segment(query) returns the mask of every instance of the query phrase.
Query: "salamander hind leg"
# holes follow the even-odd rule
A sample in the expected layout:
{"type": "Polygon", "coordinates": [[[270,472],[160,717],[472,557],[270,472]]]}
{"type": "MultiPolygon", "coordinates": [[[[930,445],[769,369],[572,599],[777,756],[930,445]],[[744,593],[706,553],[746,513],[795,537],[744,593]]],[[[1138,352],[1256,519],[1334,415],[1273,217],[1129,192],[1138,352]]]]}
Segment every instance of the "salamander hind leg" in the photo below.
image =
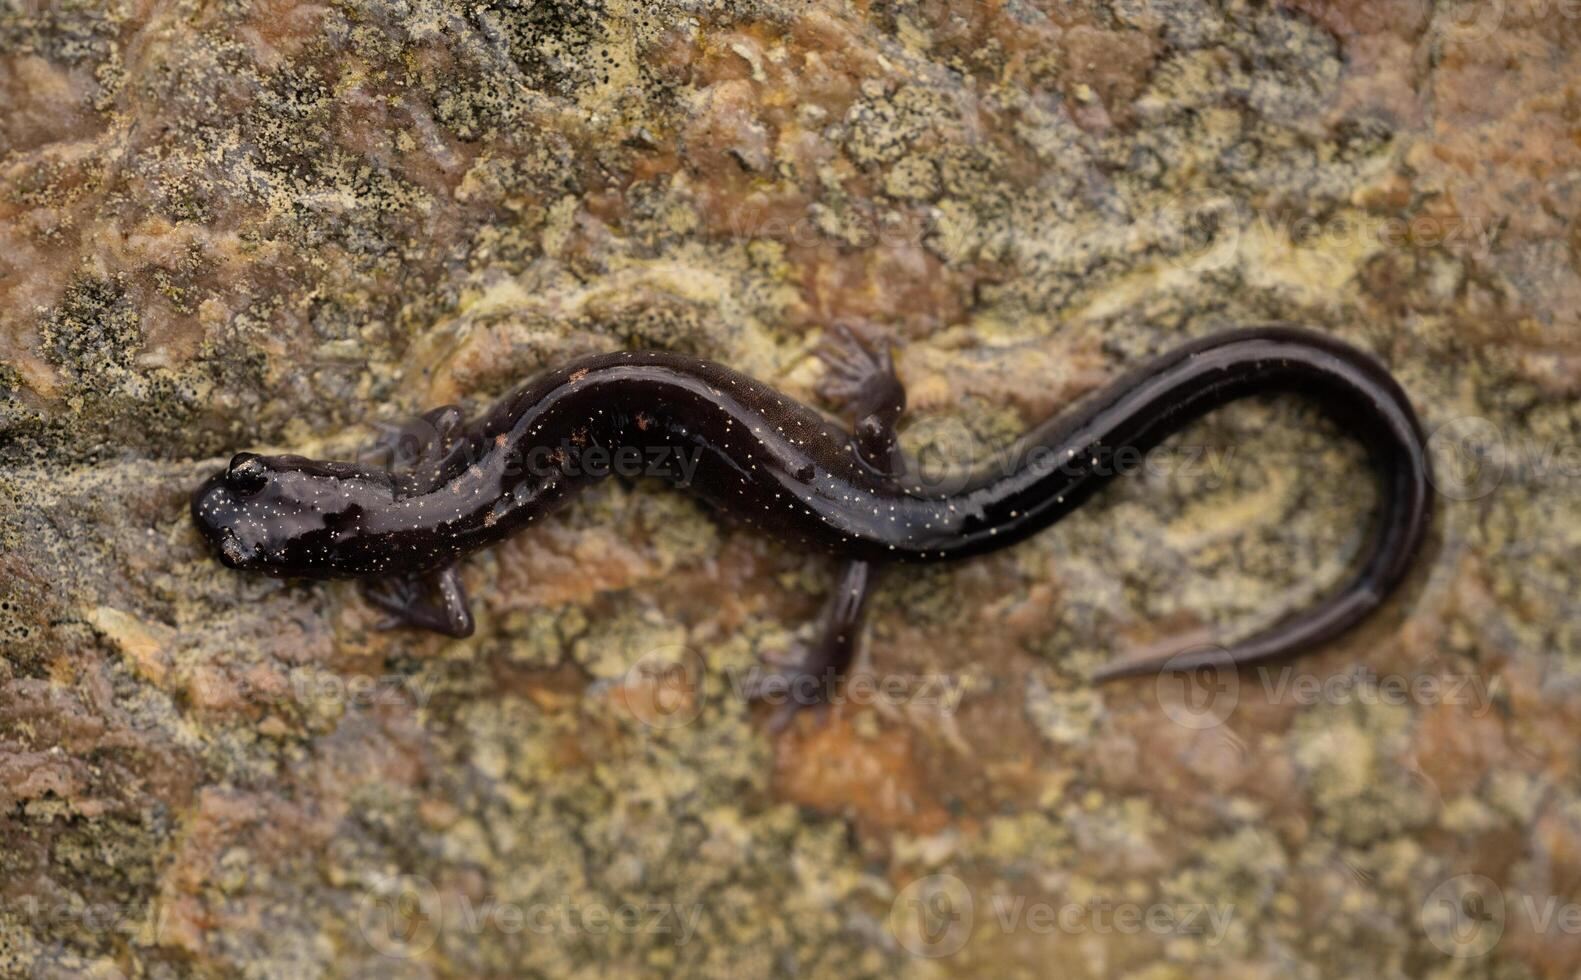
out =
{"type": "Polygon", "coordinates": [[[820,614],[815,639],[791,657],[789,662],[747,684],[748,698],[777,705],[769,727],[776,732],[784,729],[803,708],[823,710],[834,699],[856,652],[862,630],[864,613],[875,575],[876,567],[865,561],[849,561],[844,567],[820,614]]]}
{"type": "Polygon", "coordinates": [[[363,581],[364,596],[374,605],[391,615],[379,624],[379,628],[388,629],[406,625],[415,626],[456,638],[465,638],[473,633],[474,623],[457,569],[451,566],[432,576],[397,576],[363,581]],[[430,602],[429,593],[437,593],[438,603],[430,602]]]}
{"type": "Polygon", "coordinates": [[[907,402],[904,387],[896,373],[888,346],[876,353],[868,347],[844,324],[836,324],[815,353],[830,369],[819,389],[821,394],[843,407],[855,420],[853,439],[857,452],[866,464],[884,475],[897,476],[903,468],[895,428],[907,402]]]}

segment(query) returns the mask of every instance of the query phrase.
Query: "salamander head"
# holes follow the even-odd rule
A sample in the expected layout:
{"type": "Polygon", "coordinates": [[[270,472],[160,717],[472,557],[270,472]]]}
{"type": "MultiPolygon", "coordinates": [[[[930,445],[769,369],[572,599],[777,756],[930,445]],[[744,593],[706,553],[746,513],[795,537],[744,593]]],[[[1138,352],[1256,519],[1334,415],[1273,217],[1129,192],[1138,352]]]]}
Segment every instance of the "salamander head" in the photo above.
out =
{"type": "Polygon", "coordinates": [[[227,567],[282,576],[325,577],[341,574],[346,542],[357,533],[363,515],[370,509],[393,501],[393,480],[386,471],[339,463],[315,461],[296,456],[263,456],[243,452],[233,457],[228,466],[205,481],[193,494],[191,504],[194,522],[227,567]]]}

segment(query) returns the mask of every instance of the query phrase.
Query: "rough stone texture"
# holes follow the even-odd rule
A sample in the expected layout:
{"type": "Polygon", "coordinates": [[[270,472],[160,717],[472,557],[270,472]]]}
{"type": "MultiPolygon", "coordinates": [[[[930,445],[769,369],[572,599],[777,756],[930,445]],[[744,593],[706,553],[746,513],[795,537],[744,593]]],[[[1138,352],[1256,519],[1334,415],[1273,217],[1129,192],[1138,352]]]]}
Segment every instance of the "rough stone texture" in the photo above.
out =
{"type": "Polygon", "coordinates": [[[0,974],[43,977],[716,975],[913,976],[1568,976],[1581,969],[1581,637],[1581,322],[1581,9],[1568,0],[1459,5],[1422,0],[738,2],[716,0],[4,2],[0,38],[0,974]],[[1085,675],[1106,658],[1256,623],[1334,583],[1362,537],[1371,491],[1360,451],[1293,399],[1237,405],[1180,436],[1173,453],[1036,540],[968,565],[891,574],[878,597],[867,648],[874,673],[950,680],[960,705],[844,706],[778,736],[732,691],[741,671],[795,642],[833,568],[730,526],[671,490],[609,483],[545,526],[466,564],[481,628],[470,641],[384,631],[352,585],[285,584],[226,573],[204,553],[183,508],[198,477],[240,447],[346,455],[385,422],[452,400],[476,409],[534,369],[592,350],[651,345],[716,357],[816,402],[819,330],[839,318],[896,343],[913,402],[907,446],[958,465],[988,465],[1006,439],[1148,353],[1220,327],[1275,317],[1309,322],[1378,353],[1409,388],[1436,440],[1448,486],[1430,550],[1406,594],[1351,639],[1206,704],[1148,680],[1094,688],[1085,675]],[[1389,703],[1374,682],[1309,691],[1358,667],[1448,691],[1389,703]],[[653,664],[694,665],[704,663],[698,698],[654,704],[653,664]],[[598,928],[597,908],[639,910],[637,927],[598,928]]]}

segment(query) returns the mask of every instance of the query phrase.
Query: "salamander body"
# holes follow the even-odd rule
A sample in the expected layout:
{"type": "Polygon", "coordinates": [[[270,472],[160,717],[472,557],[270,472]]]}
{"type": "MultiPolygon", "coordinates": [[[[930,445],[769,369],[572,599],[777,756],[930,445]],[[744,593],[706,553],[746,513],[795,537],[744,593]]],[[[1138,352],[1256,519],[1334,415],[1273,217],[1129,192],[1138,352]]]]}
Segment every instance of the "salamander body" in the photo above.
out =
{"type": "MultiPolygon", "coordinates": [[[[473,627],[454,567],[458,559],[540,521],[582,489],[611,473],[659,475],[685,487],[719,509],[792,545],[830,553],[861,569],[842,573],[842,591],[859,579],[859,601],[832,599],[825,631],[839,650],[810,654],[808,668],[847,663],[872,566],[959,559],[1012,545],[1070,514],[1123,469],[1115,460],[1147,451],[1191,421],[1234,398],[1287,391],[1309,397],[1366,445],[1383,489],[1375,533],[1350,580],[1316,606],[1218,652],[1236,664],[1266,661],[1313,646],[1346,630],[1374,609],[1405,578],[1430,522],[1429,470],[1421,427],[1406,395],[1383,366],[1367,354],[1325,335],[1283,325],[1214,334],[1164,353],[1027,433],[1010,457],[1014,464],[943,485],[923,479],[900,455],[893,431],[905,398],[887,355],[875,355],[846,333],[827,354],[839,393],[856,421],[851,432],[758,381],[713,362],[661,351],[620,352],[583,358],[532,378],[471,423],[451,406],[427,413],[415,455],[404,468],[240,453],[192,495],[192,517],[226,566],[280,576],[365,579],[376,584],[369,596],[403,620],[457,636],[473,627]]],[[[1152,661],[1111,669],[1110,676],[1157,669],[1152,661]]]]}

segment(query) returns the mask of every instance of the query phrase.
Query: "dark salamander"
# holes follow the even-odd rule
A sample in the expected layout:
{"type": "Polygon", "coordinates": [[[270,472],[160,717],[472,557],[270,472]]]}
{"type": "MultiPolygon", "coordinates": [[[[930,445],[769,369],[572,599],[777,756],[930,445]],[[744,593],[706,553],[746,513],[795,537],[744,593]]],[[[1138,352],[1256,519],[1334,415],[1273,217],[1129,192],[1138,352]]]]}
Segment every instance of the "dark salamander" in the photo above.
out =
{"type": "MultiPolygon", "coordinates": [[[[782,679],[835,678],[851,661],[875,567],[889,563],[952,560],[1006,547],[1067,516],[1115,476],[1116,450],[1142,454],[1205,412],[1246,395],[1287,392],[1308,396],[1366,444],[1382,484],[1381,516],[1356,573],[1329,598],[1245,640],[1196,654],[1126,662],[1102,672],[1104,678],[1213,664],[1264,662],[1321,644],[1371,613],[1405,577],[1430,521],[1429,471],[1421,427],[1401,387],[1375,359],[1332,338],[1285,325],[1214,334],[1167,352],[1026,434],[1008,471],[979,473],[946,490],[911,473],[894,436],[906,397],[887,354],[876,356],[845,331],[823,350],[836,396],[855,420],[854,435],[755,380],[708,361],[664,352],[622,352],[583,358],[530,380],[469,425],[453,406],[427,413],[418,450],[405,466],[358,464],[240,453],[192,496],[193,519],[227,566],[281,576],[365,579],[369,598],[401,621],[460,637],[472,633],[472,619],[454,566],[459,558],[530,525],[609,472],[660,472],[726,512],[794,545],[826,551],[846,562],[822,616],[820,639],[782,679]]],[[[387,440],[386,455],[394,456],[400,440],[387,440]]]]}

